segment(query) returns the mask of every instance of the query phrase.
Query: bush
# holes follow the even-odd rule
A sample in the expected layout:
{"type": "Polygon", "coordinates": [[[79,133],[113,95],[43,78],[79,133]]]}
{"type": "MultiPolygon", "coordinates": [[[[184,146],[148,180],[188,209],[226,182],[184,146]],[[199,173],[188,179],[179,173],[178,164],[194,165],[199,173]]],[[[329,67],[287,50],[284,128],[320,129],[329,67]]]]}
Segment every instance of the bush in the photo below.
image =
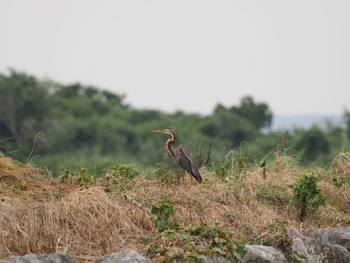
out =
{"type": "Polygon", "coordinates": [[[313,214],[320,206],[325,204],[326,197],[317,186],[317,178],[313,175],[309,176],[305,175],[297,181],[292,188],[294,205],[300,210],[299,218],[302,223],[308,214],[313,214]]]}

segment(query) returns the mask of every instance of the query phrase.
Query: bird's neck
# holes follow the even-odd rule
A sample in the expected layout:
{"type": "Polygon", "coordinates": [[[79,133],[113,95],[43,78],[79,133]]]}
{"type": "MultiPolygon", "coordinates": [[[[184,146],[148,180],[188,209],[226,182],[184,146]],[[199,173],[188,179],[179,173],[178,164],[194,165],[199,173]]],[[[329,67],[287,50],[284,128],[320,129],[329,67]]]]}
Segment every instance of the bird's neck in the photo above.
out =
{"type": "Polygon", "coordinates": [[[168,151],[171,156],[176,158],[172,144],[175,143],[176,139],[176,135],[174,134],[171,135],[173,136],[169,139],[168,139],[166,143],[166,147],[168,151]]]}

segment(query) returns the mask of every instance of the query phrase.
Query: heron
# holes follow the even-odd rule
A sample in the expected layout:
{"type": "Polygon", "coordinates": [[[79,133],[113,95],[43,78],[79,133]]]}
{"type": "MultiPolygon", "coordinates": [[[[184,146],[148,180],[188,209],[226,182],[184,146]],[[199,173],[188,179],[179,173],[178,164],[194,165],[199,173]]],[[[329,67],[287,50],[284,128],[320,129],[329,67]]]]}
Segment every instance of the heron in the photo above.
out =
{"type": "Polygon", "coordinates": [[[175,131],[171,129],[165,129],[163,130],[151,130],[151,132],[158,133],[162,133],[171,135],[171,139],[170,137],[166,142],[166,148],[170,156],[174,157],[178,162],[181,167],[187,172],[191,174],[198,182],[198,183],[202,183],[202,178],[199,172],[197,164],[193,157],[190,153],[183,145],[179,145],[176,149],[173,148],[173,144],[175,143],[177,137],[175,131]]]}

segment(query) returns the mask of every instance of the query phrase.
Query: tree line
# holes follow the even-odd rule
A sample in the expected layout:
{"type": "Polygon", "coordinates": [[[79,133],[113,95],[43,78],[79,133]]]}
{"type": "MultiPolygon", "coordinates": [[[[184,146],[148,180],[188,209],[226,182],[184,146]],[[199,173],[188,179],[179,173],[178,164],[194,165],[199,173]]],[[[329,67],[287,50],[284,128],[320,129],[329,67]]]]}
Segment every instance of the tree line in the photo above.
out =
{"type": "Polygon", "coordinates": [[[77,84],[64,85],[50,80],[42,80],[30,75],[12,70],[7,74],[0,74],[0,152],[23,162],[31,162],[49,167],[55,171],[68,167],[93,166],[96,170],[117,163],[136,163],[146,167],[155,167],[162,157],[166,137],[150,133],[151,129],[173,128],[178,134],[178,143],[182,143],[195,155],[207,155],[209,150],[213,162],[220,162],[225,152],[244,146],[248,148],[250,161],[268,159],[269,154],[281,143],[294,155],[299,157],[301,165],[326,165],[339,151],[349,149],[350,131],[350,112],[344,111],[344,125],[341,126],[328,122],[326,129],[315,126],[308,129],[295,129],[291,131],[274,131],[270,129],[273,119],[273,113],[265,102],[257,102],[250,96],[243,97],[239,104],[228,107],[218,104],[211,115],[188,114],[180,111],[170,114],[155,110],[138,110],[125,103],[125,97],[96,87],[77,84]]]}

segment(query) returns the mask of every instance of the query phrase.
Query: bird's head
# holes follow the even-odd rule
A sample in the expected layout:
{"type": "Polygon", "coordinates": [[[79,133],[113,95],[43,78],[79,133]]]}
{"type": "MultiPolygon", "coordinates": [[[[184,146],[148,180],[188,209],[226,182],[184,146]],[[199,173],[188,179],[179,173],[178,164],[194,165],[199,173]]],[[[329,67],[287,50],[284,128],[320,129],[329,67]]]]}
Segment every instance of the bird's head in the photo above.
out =
{"type": "Polygon", "coordinates": [[[161,130],[151,130],[151,132],[156,133],[161,133],[168,134],[174,136],[176,135],[175,131],[171,129],[165,129],[161,130]]]}
{"type": "Polygon", "coordinates": [[[176,134],[174,130],[170,129],[165,129],[161,130],[151,130],[151,132],[158,133],[162,133],[171,135],[171,139],[167,140],[170,142],[175,142],[176,140],[176,134]]]}

